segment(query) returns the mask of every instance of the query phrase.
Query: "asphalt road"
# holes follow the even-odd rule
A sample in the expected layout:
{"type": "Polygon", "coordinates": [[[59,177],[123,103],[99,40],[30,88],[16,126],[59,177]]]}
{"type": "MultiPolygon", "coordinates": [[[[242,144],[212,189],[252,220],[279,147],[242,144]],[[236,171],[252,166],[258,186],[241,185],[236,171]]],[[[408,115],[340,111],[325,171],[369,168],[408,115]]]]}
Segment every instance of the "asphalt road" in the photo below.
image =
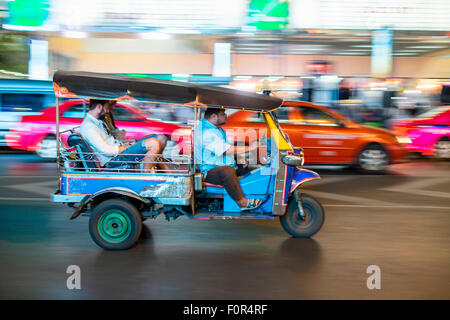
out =
{"type": "Polygon", "coordinates": [[[311,239],[292,239],[283,231],[277,219],[272,221],[197,221],[183,217],[169,223],[161,216],[154,220],[147,220],[139,244],[130,250],[117,252],[104,251],[94,244],[88,233],[88,218],[84,216],[70,222],[71,209],[62,205],[49,203],[49,194],[56,188],[56,169],[53,163],[40,160],[34,155],[0,154],[0,299],[450,299],[450,163],[421,159],[394,166],[385,175],[362,175],[350,170],[317,170],[323,179],[305,184],[305,191],[317,197],[325,207],[326,219],[322,230],[311,239]],[[80,289],[68,290],[67,281],[71,274],[66,272],[70,265],[79,266],[81,273],[80,289]],[[379,289],[368,289],[367,279],[375,274],[367,272],[369,266],[379,266],[379,289]]]}

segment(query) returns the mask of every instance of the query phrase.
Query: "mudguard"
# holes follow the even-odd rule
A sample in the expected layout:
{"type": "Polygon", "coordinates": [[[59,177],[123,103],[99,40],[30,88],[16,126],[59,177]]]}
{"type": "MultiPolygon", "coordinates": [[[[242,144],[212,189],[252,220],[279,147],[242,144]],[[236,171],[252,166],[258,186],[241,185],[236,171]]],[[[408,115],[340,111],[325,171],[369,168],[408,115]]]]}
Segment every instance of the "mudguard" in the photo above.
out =
{"type": "Polygon", "coordinates": [[[308,181],[316,179],[320,179],[320,176],[316,172],[305,169],[296,169],[293,176],[289,193],[291,193],[301,184],[308,181]]]}
{"type": "Polygon", "coordinates": [[[106,188],[98,191],[91,195],[86,195],[80,203],[78,207],[75,211],[70,218],[70,220],[72,220],[78,217],[83,211],[87,204],[100,195],[107,193],[112,193],[126,196],[134,198],[143,202],[144,203],[148,204],[149,202],[150,201],[140,196],[132,190],[124,188],[119,187],[115,187],[113,188],[106,188]]]}

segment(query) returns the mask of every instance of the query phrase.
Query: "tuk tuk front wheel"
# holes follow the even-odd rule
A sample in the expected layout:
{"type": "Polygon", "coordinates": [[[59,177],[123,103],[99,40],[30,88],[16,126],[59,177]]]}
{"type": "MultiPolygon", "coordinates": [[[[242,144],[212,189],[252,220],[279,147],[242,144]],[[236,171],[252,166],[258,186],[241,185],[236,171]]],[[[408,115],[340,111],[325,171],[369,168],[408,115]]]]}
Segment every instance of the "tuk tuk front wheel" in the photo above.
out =
{"type": "Polygon", "coordinates": [[[123,250],[128,249],[133,246],[138,239],[142,230],[142,218],[137,208],[127,201],[116,199],[111,199],[98,204],[90,215],[89,228],[90,235],[94,242],[102,248],[108,250],[123,250]]]}
{"type": "Polygon", "coordinates": [[[324,222],[325,217],[323,208],[318,200],[307,194],[300,194],[299,198],[302,208],[303,214],[300,213],[297,201],[296,201],[295,197],[291,197],[287,206],[285,215],[280,216],[280,222],[284,230],[292,236],[298,238],[309,238],[318,232],[321,228],[324,222]]]}

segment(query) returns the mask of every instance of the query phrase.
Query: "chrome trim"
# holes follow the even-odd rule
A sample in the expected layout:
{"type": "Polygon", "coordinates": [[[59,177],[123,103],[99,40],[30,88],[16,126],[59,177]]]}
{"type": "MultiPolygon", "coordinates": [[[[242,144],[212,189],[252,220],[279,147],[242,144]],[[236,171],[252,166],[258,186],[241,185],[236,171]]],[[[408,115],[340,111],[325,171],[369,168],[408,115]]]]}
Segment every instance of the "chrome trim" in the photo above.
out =
{"type": "Polygon", "coordinates": [[[186,206],[190,204],[190,198],[151,198],[155,203],[169,205],[184,205],[186,206]]]}
{"type": "Polygon", "coordinates": [[[58,203],[77,203],[82,201],[85,196],[86,195],[72,195],[74,196],[67,195],[55,194],[51,194],[50,200],[53,202],[58,203]]]}

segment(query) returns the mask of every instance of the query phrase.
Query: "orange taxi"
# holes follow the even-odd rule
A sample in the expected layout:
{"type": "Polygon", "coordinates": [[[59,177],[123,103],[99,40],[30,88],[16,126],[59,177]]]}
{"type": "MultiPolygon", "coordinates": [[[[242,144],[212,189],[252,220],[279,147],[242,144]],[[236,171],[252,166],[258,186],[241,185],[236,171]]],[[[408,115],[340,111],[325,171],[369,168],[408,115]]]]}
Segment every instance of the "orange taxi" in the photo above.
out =
{"type": "MultiPolygon", "coordinates": [[[[294,147],[303,147],[305,158],[305,164],[356,166],[367,172],[380,172],[385,170],[389,164],[401,162],[408,152],[401,144],[401,138],[397,137],[389,130],[361,125],[339,113],[328,108],[307,102],[297,101],[286,101],[281,108],[277,109],[275,113],[284,132],[288,135],[294,147]]],[[[265,131],[264,117],[259,113],[244,111],[238,111],[228,115],[227,124],[221,126],[226,130],[230,140],[229,132],[233,132],[231,138],[236,144],[251,140],[257,131],[256,138],[261,139],[265,131]]]]}

